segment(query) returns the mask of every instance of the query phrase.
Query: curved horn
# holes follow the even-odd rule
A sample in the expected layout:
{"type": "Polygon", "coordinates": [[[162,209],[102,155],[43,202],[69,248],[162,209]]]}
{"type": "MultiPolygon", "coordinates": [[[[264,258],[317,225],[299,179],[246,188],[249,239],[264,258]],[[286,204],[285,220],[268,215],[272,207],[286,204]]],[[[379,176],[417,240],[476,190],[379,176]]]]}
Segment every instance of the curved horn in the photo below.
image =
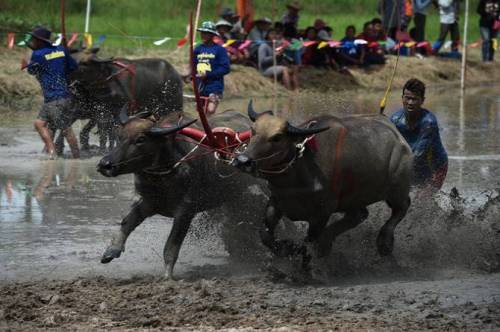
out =
{"type": "Polygon", "coordinates": [[[258,113],[254,111],[253,106],[253,100],[250,100],[248,106],[247,112],[248,116],[252,122],[255,122],[257,118],[259,115],[258,113]]]}
{"type": "Polygon", "coordinates": [[[294,126],[289,123],[287,123],[287,133],[293,136],[307,136],[315,134],[330,129],[330,127],[329,126],[314,128],[316,127],[306,128],[305,129],[299,128],[294,126]]]}
{"type": "Polygon", "coordinates": [[[195,119],[182,124],[183,125],[174,126],[166,128],[155,127],[151,128],[147,134],[156,137],[160,136],[164,136],[175,133],[176,132],[182,130],[182,129],[191,125],[197,121],[197,119],[195,119]]]}
{"type": "Polygon", "coordinates": [[[247,109],[248,116],[252,122],[255,122],[258,117],[264,114],[274,115],[273,111],[269,110],[261,113],[257,113],[253,108],[253,100],[250,100],[248,106],[248,111],[247,109]]]}
{"type": "Polygon", "coordinates": [[[128,105],[124,105],[121,110],[119,116],[119,120],[120,124],[124,125],[129,121],[128,110],[127,112],[128,105]]]}

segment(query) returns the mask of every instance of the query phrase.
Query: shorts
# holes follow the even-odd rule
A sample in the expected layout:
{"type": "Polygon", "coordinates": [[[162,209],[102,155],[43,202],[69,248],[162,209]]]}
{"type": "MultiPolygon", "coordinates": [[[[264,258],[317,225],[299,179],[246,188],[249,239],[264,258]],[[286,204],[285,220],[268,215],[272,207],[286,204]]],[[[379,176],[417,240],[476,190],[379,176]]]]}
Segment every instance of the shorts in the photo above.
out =
{"type": "Polygon", "coordinates": [[[73,107],[73,101],[69,98],[64,98],[44,103],[39,113],[38,118],[48,123],[48,126],[53,129],[64,129],[69,128],[73,124],[76,119],[76,112],[73,107]]]}
{"type": "Polygon", "coordinates": [[[284,66],[272,66],[263,71],[263,75],[266,77],[274,77],[275,73],[277,77],[281,77],[286,67],[284,66]]]}

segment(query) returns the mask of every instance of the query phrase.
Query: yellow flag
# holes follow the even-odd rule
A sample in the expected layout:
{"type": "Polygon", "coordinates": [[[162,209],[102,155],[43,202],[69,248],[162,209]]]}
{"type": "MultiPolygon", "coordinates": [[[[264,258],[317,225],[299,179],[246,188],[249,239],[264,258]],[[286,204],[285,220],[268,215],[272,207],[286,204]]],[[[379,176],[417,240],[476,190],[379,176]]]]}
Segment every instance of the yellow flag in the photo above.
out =
{"type": "Polygon", "coordinates": [[[323,48],[329,45],[329,43],[325,41],[321,41],[318,46],[318,50],[319,49],[323,48]]]}
{"type": "Polygon", "coordinates": [[[416,45],[416,42],[408,42],[404,45],[407,47],[412,47],[416,45]]]}
{"type": "Polygon", "coordinates": [[[497,38],[493,38],[492,41],[492,46],[494,50],[497,50],[499,45],[498,39],[497,38]]]}
{"type": "Polygon", "coordinates": [[[84,33],[84,42],[86,46],[87,49],[90,49],[91,48],[93,43],[92,40],[92,35],[89,33],[84,33]]]}
{"type": "Polygon", "coordinates": [[[225,42],[227,43],[224,43],[223,47],[227,47],[231,45],[236,42],[236,40],[230,39],[225,42]]]}

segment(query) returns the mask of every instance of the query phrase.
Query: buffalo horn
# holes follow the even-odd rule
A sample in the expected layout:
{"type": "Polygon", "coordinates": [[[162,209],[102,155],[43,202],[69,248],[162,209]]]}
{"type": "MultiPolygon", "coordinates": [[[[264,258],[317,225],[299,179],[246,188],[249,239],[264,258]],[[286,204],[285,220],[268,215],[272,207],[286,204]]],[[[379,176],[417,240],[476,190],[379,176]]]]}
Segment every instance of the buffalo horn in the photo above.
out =
{"type": "Polygon", "coordinates": [[[308,136],[319,133],[320,132],[328,130],[330,128],[329,126],[323,127],[316,127],[318,128],[313,127],[309,128],[304,128],[306,129],[296,127],[288,123],[287,124],[287,133],[291,135],[292,136],[308,136]]]}
{"type": "Polygon", "coordinates": [[[270,110],[260,113],[255,112],[255,111],[253,108],[253,101],[251,100],[250,99],[247,112],[248,114],[248,116],[252,122],[255,122],[258,117],[264,114],[274,115],[274,113],[270,110]]]}
{"type": "Polygon", "coordinates": [[[175,133],[176,132],[182,130],[182,129],[191,125],[197,121],[196,119],[189,121],[181,125],[165,128],[155,127],[151,128],[148,134],[152,136],[164,136],[175,133]]]}

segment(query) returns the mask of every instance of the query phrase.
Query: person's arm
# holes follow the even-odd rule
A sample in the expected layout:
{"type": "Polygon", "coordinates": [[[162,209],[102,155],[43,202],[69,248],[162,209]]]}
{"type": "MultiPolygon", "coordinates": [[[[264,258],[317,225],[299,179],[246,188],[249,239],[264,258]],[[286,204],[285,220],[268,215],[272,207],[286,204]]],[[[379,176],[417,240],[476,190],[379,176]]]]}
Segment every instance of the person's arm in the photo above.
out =
{"type": "Polygon", "coordinates": [[[415,0],[417,4],[417,8],[418,7],[422,9],[425,9],[426,8],[431,4],[432,0],[415,0]]]}
{"type": "Polygon", "coordinates": [[[27,66],[27,72],[32,75],[37,75],[40,71],[41,67],[45,60],[44,59],[42,56],[35,52],[33,52],[30,62],[27,66]]]}
{"type": "Polygon", "coordinates": [[[206,73],[206,77],[209,78],[218,78],[222,77],[230,72],[230,62],[229,58],[225,49],[221,47],[222,48],[219,48],[216,55],[215,64],[214,68],[212,68],[212,71],[207,71],[206,73]]]}

